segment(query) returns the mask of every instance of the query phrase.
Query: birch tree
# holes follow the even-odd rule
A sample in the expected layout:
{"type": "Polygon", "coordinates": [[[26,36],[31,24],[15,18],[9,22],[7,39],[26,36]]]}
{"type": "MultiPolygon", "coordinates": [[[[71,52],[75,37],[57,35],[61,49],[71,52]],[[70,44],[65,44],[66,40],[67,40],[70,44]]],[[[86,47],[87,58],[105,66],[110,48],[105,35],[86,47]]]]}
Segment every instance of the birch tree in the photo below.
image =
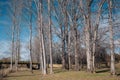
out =
{"type": "Polygon", "coordinates": [[[50,6],[51,8],[50,4],[50,0],[48,0],[48,15],[49,19],[48,17],[49,25],[49,46],[50,58],[50,74],[54,73],[53,72],[53,67],[52,54],[52,35],[51,22],[51,14],[50,10],[51,12],[50,8],[51,10],[50,6]]]}
{"type": "Polygon", "coordinates": [[[43,69],[44,68],[43,65],[44,67],[43,62],[44,64],[43,59],[43,52],[42,45],[42,41],[41,37],[42,37],[41,31],[42,21],[42,9],[41,11],[42,7],[41,5],[42,5],[39,1],[39,3],[38,6],[39,4],[38,9],[38,20],[39,32],[39,37],[40,43],[40,47],[39,51],[40,49],[40,54],[41,66],[42,73],[44,74],[43,69]]]}
{"type": "Polygon", "coordinates": [[[112,0],[108,0],[108,3],[109,7],[108,5],[109,9],[109,15],[108,13],[109,19],[109,25],[110,39],[110,46],[111,60],[111,66],[110,71],[111,69],[111,75],[115,75],[116,74],[115,69],[115,59],[114,48],[114,44],[113,31],[113,26],[112,13],[112,0]]]}
{"type": "MultiPolygon", "coordinates": [[[[42,17],[43,19],[42,15],[41,15],[40,19],[41,18],[40,26],[41,30],[41,38],[42,44],[42,48],[43,52],[42,50],[43,54],[43,67],[44,65],[43,70],[43,74],[46,75],[47,73],[46,58],[46,54],[45,47],[44,37],[43,28],[43,22],[42,17]]],[[[40,2],[40,6],[41,14],[42,14],[42,9],[43,11],[42,7],[43,3],[42,5],[42,0],[40,2]]]]}
{"type": "MultiPolygon", "coordinates": [[[[29,24],[30,33],[29,44],[30,56],[30,68],[31,72],[33,72],[32,69],[32,12],[30,11],[30,24],[29,22],[30,26],[29,24]]],[[[32,8],[32,6],[30,6],[30,10],[32,8]]],[[[32,5],[31,2],[30,5],[32,5]]]]}
{"type": "Polygon", "coordinates": [[[10,4],[10,7],[14,10],[12,11],[11,9],[12,15],[12,19],[13,23],[12,28],[12,48],[11,61],[11,70],[13,70],[13,57],[15,48],[14,44],[15,45],[14,41],[15,43],[15,33],[16,21],[16,13],[17,9],[16,11],[16,5],[14,4],[15,5],[10,4]]]}
{"type": "Polygon", "coordinates": [[[86,49],[87,63],[87,70],[90,72],[95,72],[95,59],[96,45],[97,40],[98,30],[100,19],[102,7],[105,1],[106,0],[101,0],[98,5],[98,8],[96,16],[96,20],[95,24],[92,22],[91,17],[92,16],[91,13],[92,15],[91,6],[92,5],[94,0],[90,0],[86,2],[86,6],[83,5],[84,1],[82,0],[80,2],[80,10],[83,16],[85,23],[84,22],[85,30],[85,34],[86,42],[85,40],[86,44],[86,49]],[[94,28],[93,33],[94,31],[93,35],[92,32],[91,33],[93,26],[94,28]],[[94,26],[91,25],[94,24],[94,26]],[[93,48],[90,47],[91,45],[92,47],[93,48]]]}
{"type": "Polygon", "coordinates": [[[87,63],[87,71],[90,72],[91,68],[91,56],[90,43],[90,26],[91,28],[90,23],[90,18],[91,14],[90,9],[92,1],[92,0],[87,1],[86,4],[86,9],[87,13],[85,13],[85,8],[84,10],[83,3],[84,3],[83,0],[81,0],[80,3],[80,10],[83,16],[85,23],[84,22],[85,30],[85,41],[86,49],[86,53],[87,61],[86,59],[87,63]]]}
{"type": "Polygon", "coordinates": [[[93,40],[91,41],[93,41],[92,48],[92,64],[91,62],[92,66],[92,71],[94,74],[95,70],[95,54],[97,47],[96,49],[97,45],[96,47],[97,43],[97,41],[98,37],[97,39],[98,35],[98,29],[100,21],[100,17],[102,13],[101,14],[103,3],[104,5],[105,0],[101,0],[101,2],[99,2],[98,7],[98,9],[96,17],[96,22],[94,27],[94,31],[92,32],[94,32],[93,36],[93,40]]]}
{"type": "Polygon", "coordinates": [[[16,67],[16,71],[18,71],[18,63],[20,59],[20,31],[21,25],[20,27],[21,23],[21,17],[23,6],[23,1],[16,1],[17,12],[16,21],[17,21],[16,26],[16,30],[15,28],[16,34],[16,58],[15,63],[16,67]]]}

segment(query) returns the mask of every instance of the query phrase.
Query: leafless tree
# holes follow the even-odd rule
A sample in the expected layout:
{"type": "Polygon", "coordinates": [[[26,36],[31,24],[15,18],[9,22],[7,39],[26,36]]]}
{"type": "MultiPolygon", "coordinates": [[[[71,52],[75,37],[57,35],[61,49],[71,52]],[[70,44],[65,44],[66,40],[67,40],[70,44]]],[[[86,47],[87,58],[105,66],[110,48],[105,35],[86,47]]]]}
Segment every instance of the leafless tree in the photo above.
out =
{"type": "Polygon", "coordinates": [[[110,68],[111,72],[111,75],[115,75],[116,74],[115,69],[115,60],[114,49],[114,45],[113,32],[113,26],[112,13],[112,7],[113,3],[112,5],[112,0],[108,0],[109,10],[109,25],[110,39],[110,47],[111,51],[110,49],[111,55],[111,70],[110,68]]]}
{"type": "Polygon", "coordinates": [[[51,8],[50,4],[50,0],[48,0],[48,13],[49,19],[48,17],[49,21],[49,46],[50,58],[50,74],[54,73],[53,72],[53,67],[52,54],[52,36],[51,23],[51,15],[50,8],[51,10],[50,6],[51,8]]]}

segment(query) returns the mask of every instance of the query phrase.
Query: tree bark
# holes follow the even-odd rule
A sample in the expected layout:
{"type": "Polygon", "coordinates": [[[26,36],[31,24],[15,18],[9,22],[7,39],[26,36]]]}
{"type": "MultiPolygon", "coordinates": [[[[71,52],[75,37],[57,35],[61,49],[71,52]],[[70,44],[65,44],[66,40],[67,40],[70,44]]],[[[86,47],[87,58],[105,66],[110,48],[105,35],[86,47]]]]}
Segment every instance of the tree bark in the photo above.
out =
{"type": "Polygon", "coordinates": [[[75,70],[78,71],[79,71],[79,67],[78,54],[78,50],[77,52],[78,47],[77,44],[78,46],[77,41],[77,28],[75,24],[74,28],[75,26],[74,31],[74,43],[75,55],[75,70]]]}
{"type": "Polygon", "coordinates": [[[71,39],[70,41],[71,34],[71,30],[68,35],[68,69],[70,70],[72,66],[71,65],[71,50],[70,52],[71,46],[71,39]]]}
{"type": "Polygon", "coordinates": [[[91,70],[91,57],[90,44],[90,39],[89,26],[89,20],[87,20],[87,23],[85,24],[87,24],[85,29],[85,33],[86,37],[85,35],[86,39],[86,50],[87,62],[87,71],[90,72],[91,70]]]}
{"type": "Polygon", "coordinates": [[[30,69],[32,73],[32,25],[30,25],[30,40],[29,44],[30,56],[30,69]]]}
{"type": "Polygon", "coordinates": [[[63,28],[61,25],[61,30],[62,38],[62,57],[61,55],[62,59],[62,68],[65,69],[65,32],[62,28],[63,28]]]}

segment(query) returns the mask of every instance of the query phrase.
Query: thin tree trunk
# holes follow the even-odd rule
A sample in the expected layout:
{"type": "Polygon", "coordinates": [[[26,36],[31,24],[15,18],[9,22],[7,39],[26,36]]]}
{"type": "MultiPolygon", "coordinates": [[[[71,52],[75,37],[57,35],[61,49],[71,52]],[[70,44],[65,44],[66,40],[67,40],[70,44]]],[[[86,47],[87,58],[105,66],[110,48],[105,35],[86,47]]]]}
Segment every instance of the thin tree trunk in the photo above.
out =
{"type": "Polygon", "coordinates": [[[115,63],[114,50],[114,45],[113,32],[113,26],[112,22],[113,24],[112,17],[112,0],[108,0],[109,8],[109,25],[110,39],[110,45],[111,59],[111,66],[110,71],[111,69],[111,75],[115,75],[116,74],[115,69],[115,63]]]}
{"type": "Polygon", "coordinates": [[[17,36],[16,47],[16,56],[15,54],[16,58],[15,63],[16,71],[18,71],[18,60],[19,48],[19,26],[16,27],[17,34],[16,38],[17,36]]]}
{"type": "Polygon", "coordinates": [[[79,65],[78,58],[78,54],[77,47],[78,49],[77,42],[77,29],[75,25],[74,28],[75,26],[74,31],[74,42],[75,54],[75,70],[78,71],[79,71],[79,65]]]}
{"type": "Polygon", "coordinates": [[[19,25],[18,34],[18,64],[20,60],[20,27],[19,25]]]}
{"type": "Polygon", "coordinates": [[[15,1],[13,6],[14,8],[13,16],[13,20],[12,33],[12,49],[11,62],[11,72],[13,69],[13,60],[15,62],[13,58],[15,57],[12,55],[16,54],[14,53],[15,49],[15,33],[16,21],[16,1],[15,1]]]}
{"type": "Polygon", "coordinates": [[[96,44],[97,32],[95,30],[94,37],[93,47],[92,60],[92,72],[95,73],[95,56],[96,48],[96,44]]]}
{"type": "Polygon", "coordinates": [[[65,69],[65,38],[64,35],[65,37],[65,32],[62,28],[62,27],[61,25],[61,29],[62,39],[62,68],[65,69]]]}
{"type": "Polygon", "coordinates": [[[13,60],[14,48],[14,35],[15,27],[13,25],[12,30],[12,48],[11,61],[11,65],[10,68],[12,72],[13,69],[13,60]]]}
{"type": "Polygon", "coordinates": [[[42,22],[43,22],[42,19],[42,0],[41,0],[40,5],[40,10],[41,16],[40,17],[41,21],[40,19],[41,23],[40,21],[41,34],[42,47],[43,57],[43,68],[44,66],[43,70],[43,74],[46,75],[47,73],[46,58],[45,46],[44,39],[43,27],[42,22]]]}
{"type": "MultiPolygon", "coordinates": [[[[42,75],[43,73],[43,57],[42,46],[41,35],[40,31],[41,33],[40,28],[39,26],[39,36],[40,44],[39,42],[40,46],[39,48],[40,54],[40,62],[41,66],[40,64],[40,68],[42,71],[42,75]]],[[[40,27],[40,24],[39,25],[40,27]]]]}
{"type": "Polygon", "coordinates": [[[42,37],[41,39],[42,36],[41,31],[42,33],[41,29],[41,25],[42,21],[41,20],[42,12],[41,7],[41,3],[39,1],[38,6],[38,12],[37,10],[38,14],[38,22],[39,34],[39,40],[40,44],[39,42],[40,48],[39,46],[40,58],[40,68],[42,72],[42,75],[44,73],[43,70],[44,66],[43,65],[43,55],[42,42],[42,37]]]}
{"type": "Polygon", "coordinates": [[[52,36],[51,23],[51,18],[50,14],[51,16],[50,12],[51,14],[50,9],[50,0],[48,0],[48,13],[49,19],[48,17],[49,21],[49,46],[50,58],[50,74],[54,73],[53,72],[53,67],[52,54],[52,36]]]}
{"type": "Polygon", "coordinates": [[[15,60],[15,70],[18,71],[18,50],[17,45],[18,45],[16,41],[16,49],[15,60]]]}
{"type": "MultiPolygon", "coordinates": [[[[29,44],[30,56],[30,70],[33,74],[32,67],[32,11],[30,11],[30,25],[29,30],[30,28],[30,35],[29,44]]],[[[32,9],[32,4],[30,0],[30,9],[32,9]]]]}
{"type": "Polygon", "coordinates": [[[68,16],[66,10],[67,5],[67,1],[66,0],[64,7],[65,5],[64,13],[65,17],[64,21],[65,19],[65,24],[64,22],[65,26],[65,31],[64,29],[65,33],[64,31],[65,35],[64,38],[65,36],[65,45],[64,43],[66,50],[65,63],[65,68],[68,69],[69,68],[68,65],[69,67],[68,58],[68,47],[69,49],[68,42],[68,28],[69,30],[68,25],[68,16]]]}
{"type": "MultiPolygon", "coordinates": [[[[47,74],[47,70],[46,61],[46,55],[44,42],[44,36],[43,29],[40,30],[42,30],[41,34],[42,32],[41,36],[42,40],[42,44],[43,54],[43,66],[44,66],[43,70],[43,74],[46,75],[47,74]]],[[[41,25],[41,27],[42,27],[42,26],[41,25]]]]}
{"type": "Polygon", "coordinates": [[[70,43],[71,32],[69,32],[68,39],[68,66],[69,70],[70,70],[72,66],[71,65],[71,53],[70,51],[71,47],[71,43],[70,45],[71,41],[70,43]]]}
{"type": "Polygon", "coordinates": [[[29,45],[30,51],[30,69],[33,74],[32,67],[32,26],[30,24],[30,41],[29,45]]]}

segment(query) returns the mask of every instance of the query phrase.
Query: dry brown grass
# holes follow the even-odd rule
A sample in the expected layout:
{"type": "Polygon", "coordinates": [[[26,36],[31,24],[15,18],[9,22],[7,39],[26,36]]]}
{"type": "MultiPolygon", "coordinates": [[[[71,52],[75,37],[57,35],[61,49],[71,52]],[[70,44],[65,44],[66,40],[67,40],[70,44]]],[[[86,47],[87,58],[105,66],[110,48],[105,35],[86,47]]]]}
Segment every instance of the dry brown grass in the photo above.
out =
{"type": "MultiPolygon", "coordinates": [[[[8,77],[4,78],[7,80],[120,80],[120,75],[118,76],[114,76],[114,77],[110,75],[109,71],[108,71],[109,69],[108,68],[96,70],[99,72],[94,74],[93,74],[85,72],[86,71],[71,71],[63,70],[61,69],[61,65],[59,65],[55,64],[54,67],[54,74],[50,75],[51,74],[44,75],[43,76],[39,70],[34,71],[33,75],[30,71],[25,70],[27,71],[21,71],[14,73],[9,74],[8,77]]],[[[120,64],[118,64],[116,65],[117,71],[118,74],[120,69],[120,64]]]]}
{"type": "Polygon", "coordinates": [[[63,66],[60,64],[53,64],[53,67],[56,68],[61,68],[63,66]]]}
{"type": "Polygon", "coordinates": [[[10,68],[6,68],[8,69],[1,69],[0,72],[0,80],[3,80],[4,77],[8,77],[6,76],[11,72],[10,68]]]}
{"type": "Polygon", "coordinates": [[[34,71],[33,75],[30,71],[21,71],[19,72],[13,73],[9,75],[6,79],[7,80],[120,80],[120,78],[118,77],[114,77],[110,76],[110,74],[106,72],[107,73],[99,73],[93,74],[87,73],[84,71],[78,71],[80,72],[73,71],[69,71],[71,72],[67,71],[62,71],[58,73],[55,73],[51,75],[50,74],[43,76],[45,75],[40,75],[42,74],[38,71],[34,71]]]}

